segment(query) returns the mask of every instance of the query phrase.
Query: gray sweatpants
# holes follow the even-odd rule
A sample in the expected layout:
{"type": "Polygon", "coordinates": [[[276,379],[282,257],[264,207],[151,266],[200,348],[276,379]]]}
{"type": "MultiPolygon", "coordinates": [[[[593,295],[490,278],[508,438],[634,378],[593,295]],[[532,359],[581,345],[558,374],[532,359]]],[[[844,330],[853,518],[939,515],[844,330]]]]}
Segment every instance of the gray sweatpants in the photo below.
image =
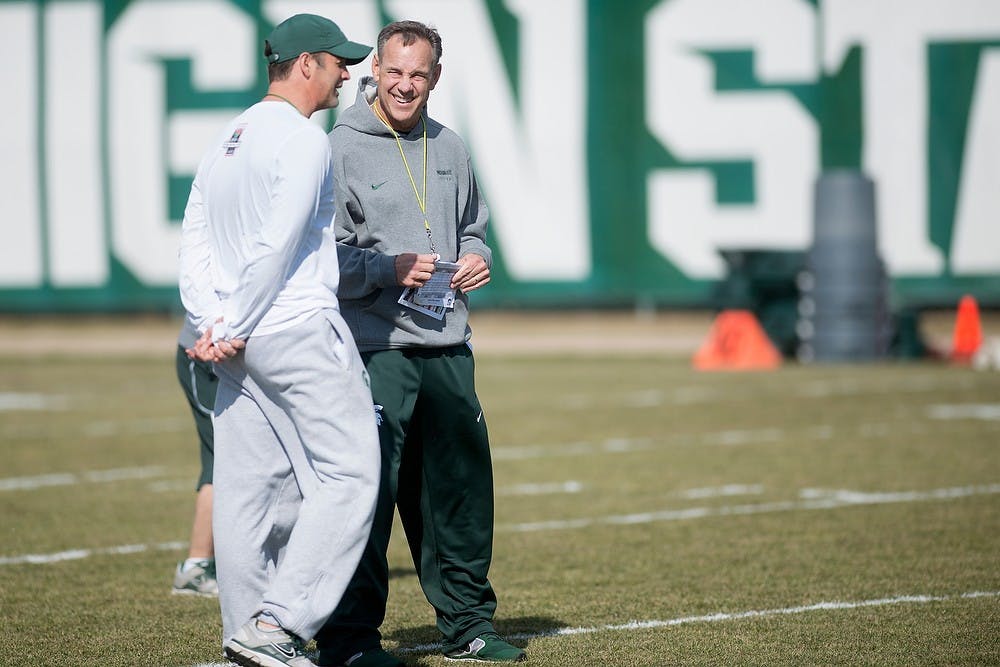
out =
{"type": "Polygon", "coordinates": [[[368,378],[349,330],[338,311],[328,309],[283,332],[250,338],[243,353],[216,366],[219,383],[215,406],[215,451],[213,524],[224,643],[251,617],[262,610],[270,613],[285,629],[309,641],[337,605],[356,568],[370,532],[380,474],[380,453],[368,378]]]}

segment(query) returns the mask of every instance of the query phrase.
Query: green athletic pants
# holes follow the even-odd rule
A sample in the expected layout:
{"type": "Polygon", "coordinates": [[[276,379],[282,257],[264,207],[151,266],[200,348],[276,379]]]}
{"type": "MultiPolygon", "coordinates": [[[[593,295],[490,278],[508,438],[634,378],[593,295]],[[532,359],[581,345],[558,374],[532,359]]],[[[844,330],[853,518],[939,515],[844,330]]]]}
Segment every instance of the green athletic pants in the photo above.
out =
{"type": "Polygon", "coordinates": [[[381,636],[378,630],[385,616],[389,577],[386,554],[394,512],[397,505],[422,590],[436,612],[437,625],[444,638],[445,650],[465,645],[481,633],[490,631],[497,600],[487,577],[492,555],[493,523],[493,480],[486,423],[474,388],[474,359],[468,345],[447,348],[387,350],[363,353],[377,414],[382,457],[382,480],[371,537],[357,571],[336,612],[317,636],[321,665],[338,664],[358,652],[379,647],[381,636]]]}
{"type": "Polygon", "coordinates": [[[175,365],[178,379],[190,407],[199,438],[200,450],[201,470],[196,489],[200,489],[204,484],[212,484],[214,460],[214,434],[212,417],[218,382],[211,363],[189,359],[183,347],[178,345],[175,357],[175,365]]]}

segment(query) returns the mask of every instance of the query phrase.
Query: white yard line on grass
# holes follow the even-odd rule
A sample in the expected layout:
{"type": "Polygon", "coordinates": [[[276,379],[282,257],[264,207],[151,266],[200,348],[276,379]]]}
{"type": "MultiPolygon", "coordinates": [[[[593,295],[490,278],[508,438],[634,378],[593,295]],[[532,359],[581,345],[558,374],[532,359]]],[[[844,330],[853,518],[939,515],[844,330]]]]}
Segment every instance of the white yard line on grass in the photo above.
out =
{"type": "Polygon", "coordinates": [[[682,434],[654,439],[647,437],[614,437],[595,442],[585,441],[572,443],[545,445],[504,445],[493,447],[491,453],[493,460],[527,460],[543,458],[572,457],[595,454],[616,454],[649,451],[671,446],[700,445],[731,445],[773,442],[784,435],[779,429],[762,429],[758,430],[730,430],[704,433],[696,436],[682,434]]]}
{"type": "Polygon", "coordinates": [[[747,495],[759,495],[763,493],[764,489],[762,485],[729,484],[717,487],[709,487],[689,489],[678,493],[679,496],[689,499],[701,499],[715,497],[723,497],[747,495]]]}
{"type": "MultiPolygon", "coordinates": [[[[783,430],[775,428],[750,430],[725,430],[693,435],[682,434],[654,439],[647,437],[614,437],[595,442],[587,441],[563,444],[514,446],[504,445],[491,448],[491,455],[494,460],[526,460],[543,458],[572,457],[594,454],[616,454],[657,450],[664,447],[675,446],[707,445],[712,446],[732,446],[776,442],[789,436],[783,430]]],[[[808,434],[806,439],[829,439],[829,434],[817,432],[808,434]]]]}
{"type": "MultiPolygon", "coordinates": [[[[194,483],[186,478],[165,480],[159,479],[166,475],[166,469],[160,465],[143,467],[100,470],[94,471],[53,473],[32,476],[0,478],[0,491],[15,491],[34,490],[57,486],[69,486],[87,483],[103,483],[129,480],[148,479],[157,480],[150,483],[149,490],[158,493],[192,489],[194,483]]],[[[581,482],[572,480],[561,482],[513,485],[497,488],[497,494],[506,496],[580,493],[584,487],[581,482]]]]}
{"type": "MultiPolygon", "coordinates": [[[[801,510],[830,510],[844,507],[947,500],[1000,493],[1000,484],[933,489],[928,491],[883,492],[864,492],[845,490],[826,490],[806,489],[800,492],[801,499],[796,501],[782,501],[713,507],[699,507],[676,510],[551,521],[498,525],[495,530],[503,532],[528,532],[584,528],[597,525],[631,525],[665,521],[675,521],[727,516],[741,516],[801,510]]],[[[179,550],[187,547],[185,542],[169,542],[152,545],[130,545],[93,549],[75,549],[49,554],[34,554],[0,557],[0,565],[33,564],[45,564],[85,558],[92,556],[126,554],[154,550],[179,550]]]]}
{"type": "Polygon", "coordinates": [[[111,547],[88,549],[75,549],[46,554],[30,554],[6,557],[0,557],[0,565],[37,564],[48,564],[71,560],[78,560],[101,555],[121,555],[139,553],[151,551],[177,551],[188,548],[187,542],[168,542],[150,545],[144,544],[123,545],[111,547]]]}
{"type": "Polygon", "coordinates": [[[121,436],[127,437],[176,433],[186,431],[191,428],[190,418],[163,417],[129,420],[103,420],[91,422],[74,429],[70,432],[61,432],[67,429],[54,432],[50,425],[42,423],[23,424],[19,422],[13,422],[0,425],[0,438],[12,440],[45,440],[57,438],[62,439],[93,440],[121,436]]]}
{"type": "Polygon", "coordinates": [[[37,393],[11,392],[0,392],[0,411],[35,411],[64,409],[68,403],[66,397],[37,393]]]}
{"type": "MultiPolygon", "coordinates": [[[[666,619],[636,620],[626,622],[585,627],[565,627],[533,632],[525,632],[506,635],[508,639],[519,642],[545,638],[614,632],[626,632],[670,628],[681,625],[705,623],[715,623],[803,614],[820,611],[842,611],[910,604],[924,604],[1000,597],[1000,591],[976,591],[949,595],[910,595],[854,601],[826,601],[801,606],[733,612],[723,612],[666,619]]],[[[400,647],[393,650],[405,654],[434,653],[440,651],[441,645],[436,643],[400,647]]],[[[228,663],[201,663],[193,667],[230,667],[228,663]]]]}
{"type": "Polygon", "coordinates": [[[584,486],[581,482],[573,480],[563,482],[528,484],[521,484],[498,488],[495,494],[505,496],[538,495],[559,494],[570,494],[579,493],[583,490],[584,486]]]}
{"type": "Polygon", "coordinates": [[[926,412],[931,419],[942,420],[969,420],[1000,421],[1000,404],[942,404],[929,406],[926,412]]]}
{"type": "MultiPolygon", "coordinates": [[[[665,405],[681,406],[728,401],[743,401],[755,399],[757,395],[739,395],[714,387],[696,385],[688,387],[678,387],[671,390],[662,390],[657,388],[639,389],[620,393],[612,397],[590,393],[565,393],[553,400],[552,407],[568,411],[586,411],[598,407],[606,407],[610,404],[626,408],[644,409],[661,407],[665,405]]],[[[897,381],[883,382],[877,385],[854,379],[828,380],[818,380],[802,383],[789,398],[803,400],[824,399],[832,397],[896,394],[902,393],[911,394],[942,391],[940,379],[933,376],[908,376],[897,381]]],[[[951,388],[966,389],[971,384],[966,380],[958,380],[951,388]]]]}
{"type": "Polygon", "coordinates": [[[799,443],[830,441],[833,437],[875,439],[927,433],[927,428],[920,422],[902,423],[860,423],[849,429],[835,429],[833,425],[817,424],[801,430],[791,431],[777,427],[754,429],[730,429],[694,434],[675,434],[656,437],[611,437],[601,441],[583,441],[570,443],[541,445],[496,445],[491,448],[491,454],[494,461],[570,457],[597,454],[615,454],[652,451],[669,447],[704,446],[720,446],[727,447],[775,443],[786,441],[799,443]]]}
{"type": "Polygon", "coordinates": [[[549,445],[501,446],[491,447],[491,456],[494,461],[503,460],[525,460],[554,457],[568,457],[601,453],[617,453],[639,451],[645,451],[656,448],[653,440],[649,438],[610,438],[602,442],[583,442],[549,445]]]}
{"type": "Polygon", "coordinates": [[[631,525],[667,521],[691,520],[712,517],[749,515],[804,510],[828,510],[852,506],[944,500],[1000,493],[1000,484],[944,488],[925,491],[889,492],[858,492],[842,490],[828,492],[804,491],[802,499],[794,501],[782,501],[713,507],[701,507],[622,515],[611,515],[600,517],[584,517],[573,519],[510,524],[497,526],[497,531],[510,532],[525,532],[576,529],[599,525],[631,525]]]}
{"type": "Polygon", "coordinates": [[[47,487],[75,485],[85,483],[102,483],[117,482],[126,480],[149,479],[164,476],[164,470],[163,466],[148,466],[144,467],[113,469],[79,472],[54,473],[32,476],[4,478],[0,480],[0,491],[29,490],[34,490],[47,487]]]}
{"type": "MultiPolygon", "coordinates": [[[[635,620],[624,623],[585,627],[567,627],[530,633],[519,633],[507,635],[509,639],[520,641],[551,637],[599,633],[604,632],[641,630],[665,628],[694,623],[712,623],[788,615],[794,615],[818,611],[835,611],[908,604],[919,604],[983,598],[994,598],[1000,596],[1000,591],[978,591],[953,595],[911,595],[855,601],[831,601],[802,606],[737,612],[724,612],[659,620],[635,620]]],[[[425,644],[398,649],[404,653],[420,653],[440,650],[440,644],[425,644]]]]}

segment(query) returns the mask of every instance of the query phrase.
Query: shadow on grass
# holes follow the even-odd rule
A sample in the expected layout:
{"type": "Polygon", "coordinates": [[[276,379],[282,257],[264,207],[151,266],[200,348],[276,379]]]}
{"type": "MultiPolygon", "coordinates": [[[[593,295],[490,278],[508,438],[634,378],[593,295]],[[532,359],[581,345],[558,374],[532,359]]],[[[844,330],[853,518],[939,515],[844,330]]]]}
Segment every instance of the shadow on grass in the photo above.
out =
{"type": "MultiPolygon", "coordinates": [[[[384,639],[399,643],[402,648],[391,651],[410,665],[415,666],[432,664],[426,658],[440,655],[441,634],[433,624],[399,629],[384,635],[384,639]]],[[[505,617],[495,620],[494,624],[501,637],[522,648],[526,648],[528,641],[523,639],[509,639],[518,635],[528,635],[541,634],[566,626],[566,623],[556,618],[543,616],[524,616],[522,617],[505,617]]]]}

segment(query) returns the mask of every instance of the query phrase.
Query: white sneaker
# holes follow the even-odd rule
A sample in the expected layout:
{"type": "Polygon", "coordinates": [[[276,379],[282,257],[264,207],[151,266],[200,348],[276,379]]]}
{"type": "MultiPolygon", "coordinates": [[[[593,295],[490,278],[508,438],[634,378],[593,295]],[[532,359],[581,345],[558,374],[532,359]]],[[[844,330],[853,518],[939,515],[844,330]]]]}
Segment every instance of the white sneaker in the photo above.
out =
{"type": "Polygon", "coordinates": [[[218,586],[216,575],[214,559],[205,559],[187,570],[183,571],[183,562],[179,563],[176,569],[173,584],[172,593],[180,595],[195,595],[207,597],[218,597],[218,586]]]}
{"type": "Polygon", "coordinates": [[[303,641],[283,629],[267,630],[259,629],[256,617],[251,619],[238,630],[235,635],[224,647],[224,653],[229,660],[245,667],[317,667],[305,655],[303,641]]]}

